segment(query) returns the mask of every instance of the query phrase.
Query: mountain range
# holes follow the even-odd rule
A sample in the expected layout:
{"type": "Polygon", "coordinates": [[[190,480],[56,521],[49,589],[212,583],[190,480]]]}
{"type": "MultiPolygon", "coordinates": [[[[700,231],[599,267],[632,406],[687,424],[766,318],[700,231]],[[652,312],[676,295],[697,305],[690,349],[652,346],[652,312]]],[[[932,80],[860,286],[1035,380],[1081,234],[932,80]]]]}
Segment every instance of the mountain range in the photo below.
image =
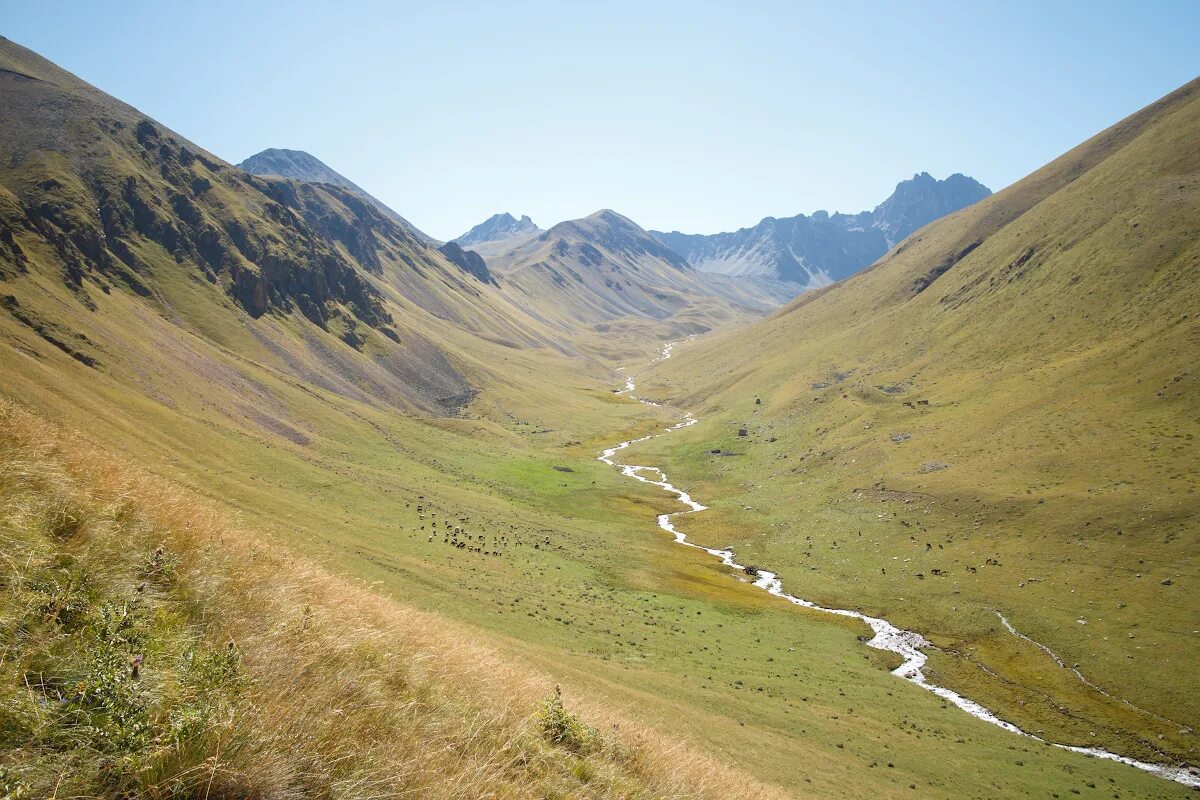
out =
{"type": "Polygon", "coordinates": [[[852,214],[821,212],[784,218],[767,217],[753,227],[709,235],[651,231],[653,235],[702,271],[734,276],[764,277],[796,285],[794,293],[820,287],[845,278],[874,262],[900,241],[924,225],[991,195],[989,189],[973,179],[957,173],[939,181],[924,171],[898,184],[893,194],[873,210],[852,214]]]}
{"type": "Polygon", "coordinates": [[[489,269],[501,276],[502,291],[509,300],[536,319],[564,332],[588,325],[609,335],[626,324],[643,331],[645,321],[669,324],[672,337],[701,332],[717,325],[763,313],[777,306],[783,297],[756,285],[700,272],[624,215],[605,209],[581,219],[561,222],[545,231],[508,236],[486,243],[489,269]]]}
{"type": "Polygon", "coordinates": [[[652,233],[612,209],[548,227],[501,213],[451,243],[434,242],[313,156],[278,150],[242,169],[32,52],[0,37],[0,637],[0,793],[20,797],[330,797],[693,798],[707,800],[1109,797],[1182,800],[1195,792],[1092,748],[1187,772],[1200,745],[1196,650],[1200,307],[1200,80],[1192,82],[992,196],[970,178],[915,176],[872,212],[801,216],[711,238],[652,233]],[[903,626],[939,696],[897,675],[895,653],[874,649],[864,614],[903,626]],[[814,609],[763,592],[775,578],[814,609]],[[996,712],[991,725],[954,692],[996,712]]]}

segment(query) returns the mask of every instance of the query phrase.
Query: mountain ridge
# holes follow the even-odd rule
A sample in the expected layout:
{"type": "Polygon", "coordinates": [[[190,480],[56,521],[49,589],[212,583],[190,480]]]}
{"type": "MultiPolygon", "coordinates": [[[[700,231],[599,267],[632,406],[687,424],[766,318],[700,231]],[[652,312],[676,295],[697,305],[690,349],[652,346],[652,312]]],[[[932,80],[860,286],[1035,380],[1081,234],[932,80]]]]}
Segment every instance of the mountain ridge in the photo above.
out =
{"type": "Polygon", "coordinates": [[[820,211],[783,218],[765,217],[757,225],[731,232],[709,234],[651,231],[652,235],[687,259],[699,270],[727,275],[768,277],[798,285],[796,293],[842,280],[872,263],[903,239],[927,223],[990,195],[990,189],[959,172],[939,181],[923,171],[899,183],[891,195],[871,211],[849,214],[820,211]]]}
{"type": "MultiPolygon", "coordinates": [[[[31,333],[86,365],[125,379],[156,359],[144,349],[153,341],[165,351],[181,344],[172,326],[189,330],[208,346],[228,348],[234,340],[243,351],[338,394],[437,415],[457,413],[474,395],[483,372],[470,377],[470,353],[485,340],[523,346],[555,346],[534,321],[507,302],[470,261],[453,262],[357,192],[331,183],[257,176],[237,168],[35,54],[5,39],[0,40],[0,90],[13,117],[0,130],[0,144],[10,155],[0,167],[0,280],[6,285],[2,320],[15,323],[18,341],[31,333]],[[138,341],[109,321],[117,314],[136,313],[150,333],[138,341]]],[[[228,354],[205,353],[218,361],[228,354]]],[[[170,396],[170,381],[160,391],[170,396]]]]}
{"type": "Polygon", "coordinates": [[[687,261],[624,215],[603,208],[583,218],[562,221],[537,234],[524,234],[498,243],[503,246],[485,251],[489,269],[500,276],[503,293],[518,307],[559,329],[568,330],[574,322],[595,328],[643,330],[646,319],[669,323],[676,336],[697,333],[732,321],[758,315],[777,307],[782,298],[755,286],[740,286],[724,277],[697,272],[687,261]]]}
{"type": "Polygon", "coordinates": [[[426,244],[438,246],[441,242],[426,234],[391,208],[308,152],[281,148],[267,148],[245,159],[235,166],[252,174],[263,176],[278,176],[311,183],[326,183],[353,191],[374,205],[380,212],[407,228],[426,244]]]}

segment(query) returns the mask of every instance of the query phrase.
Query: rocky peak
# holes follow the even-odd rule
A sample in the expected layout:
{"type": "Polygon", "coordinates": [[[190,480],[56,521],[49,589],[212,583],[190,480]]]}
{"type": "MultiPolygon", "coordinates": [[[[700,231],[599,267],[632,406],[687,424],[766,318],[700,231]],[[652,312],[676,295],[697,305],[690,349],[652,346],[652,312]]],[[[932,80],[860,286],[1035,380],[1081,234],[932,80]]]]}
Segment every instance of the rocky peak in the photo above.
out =
{"type": "Polygon", "coordinates": [[[541,229],[526,215],[522,215],[519,220],[508,212],[504,212],[493,215],[483,222],[475,226],[468,232],[452,240],[460,245],[469,245],[500,241],[517,236],[540,233],[541,229]]]}
{"type": "Polygon", "coordinates": [[[940,181],[923,171],[897,185],[891,196],[873,210],[855,214],[833,213],[823,210],[783,218],[765,217],[753,227],[709,235],[651,232],[656,239],[684,257],[693,266],[702,271],[735,276],[763,277],[796,286],[795,291],[822,286],[849,276],[885,254],[889,248],[924,225],[991,195],[987,187],[959,173],[940,181]]]}
{"type": "Polygon", "coordinates": [[[890,246],[894,244],[930,222],[976,202],[990,195],[991,191],[984,185],[964,175],[956,173],[943,180],[937,180],[927,172],[922,172],[897,185],[892,195],[872,211],[873,225],[884,232],[890,246]]]}
{"type": "Polygon", "coordinates": [[[400,224],[425,244],[436,245],[441,243],[418,229],[410,222],[382,202],[314,156],[304,151],[278,148],[268,148],[246,159],[236,166],[252,175],[285,177],[308,183],[323,183],[346,189],[369,202],[385,216],[400,224]]]}

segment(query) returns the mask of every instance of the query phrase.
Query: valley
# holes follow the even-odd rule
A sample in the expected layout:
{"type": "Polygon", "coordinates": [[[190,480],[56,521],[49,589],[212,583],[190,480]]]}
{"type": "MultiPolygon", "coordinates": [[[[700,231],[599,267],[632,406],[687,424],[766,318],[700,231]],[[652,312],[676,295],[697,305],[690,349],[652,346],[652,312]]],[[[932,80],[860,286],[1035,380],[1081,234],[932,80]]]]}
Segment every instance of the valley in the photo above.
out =
{"type": "MultiPolygon", "coordinates": [[[[733,572],[751,576],[754,586],[798,606],[861,621],[872,629],[874,636],[865,645],[901,656],[903,662],[891,672],[942,698],[971,716],[1014,734],[1044,741],[1039,737],[1021,730],[978,703],[947,688],[929,683],[923,671],[928,659],[924,651],[934,646],[918,633],[899,629],[886,620],[867,616],[858,611],[825,607],[784,592],[782,584],[775,574],[762,567],[738,564],[732,548],[719,549],[692,544],[675,526],[673,517],[705,511],[708,507],[696,502],[689,493],[672,485],[659,467],[619,464],[613,460],[617,453],[632,445],[697,424],[699,420],[688,412],[681,421],[659,433],[624,441],[603,451],[598,460],[620,469],[623,475],[660,488],[676,497],[687,508],[681,512],[658,514],[658,527],[672,536],[676,544],[699,549],[718,559],[733,572]]],[[[1200,787],[1200,772],[1186,767],[1175,767],[1139,761],[1098,748],[1048,742],[1053,746],[1092,757],[1121,763],[1193,788],[1200,787]]],[[[1049,648],[1019,633],[998,611],[997,616],[1008,632],[1040,649],[1061,668],[1067,667],[1049,648]]],[[[656,361],[667,360],[677,343],[666,344],[656,361]]],[[[1100,693],[1110,696],[1073,668],[1079,680],[1100,693]]],[[[636,387],[634,380],[629,377],[620,393],[632,393],[636,387]]],[[[1171,723],[1168,719],[1159,716],[1160,721],[1171,723]]]]}
{"type": "Polygon", "coordinates": [[[1196,658],[1200,576],[1196,458],[1200,161],[1200,83],[1192,82],[998,193],[958,173],[942,182],[920,172],[871,213],[788,217],[792,222],[683,241],[608,209],[540,228],[526,215],[497,214],[454,240],[434,239],[381,201],[306,151],[268,148],[236,166],[18,44],[0,38],[0,552],[6,565],[0,580],[0,787],[7,796],[247,797],[1184,798],[1200,786],[1196,658]]]}

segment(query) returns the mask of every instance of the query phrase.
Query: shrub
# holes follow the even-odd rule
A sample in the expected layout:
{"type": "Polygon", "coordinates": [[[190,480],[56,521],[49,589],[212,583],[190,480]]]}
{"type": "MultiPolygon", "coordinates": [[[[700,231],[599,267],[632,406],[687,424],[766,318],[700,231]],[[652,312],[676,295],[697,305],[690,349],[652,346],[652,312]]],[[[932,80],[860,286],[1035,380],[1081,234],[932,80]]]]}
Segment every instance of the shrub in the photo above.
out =
{"type": "Polygon", "coordinates": [[[590,752],[598,748],[601,742],[598,731],[580,720],[566,709],[562,701],[560,688],[556,686],[554,696],[545,699],[536,713],[535,718],[541,729],[543,735],[548,741],[577,753],[590,752]]]}

